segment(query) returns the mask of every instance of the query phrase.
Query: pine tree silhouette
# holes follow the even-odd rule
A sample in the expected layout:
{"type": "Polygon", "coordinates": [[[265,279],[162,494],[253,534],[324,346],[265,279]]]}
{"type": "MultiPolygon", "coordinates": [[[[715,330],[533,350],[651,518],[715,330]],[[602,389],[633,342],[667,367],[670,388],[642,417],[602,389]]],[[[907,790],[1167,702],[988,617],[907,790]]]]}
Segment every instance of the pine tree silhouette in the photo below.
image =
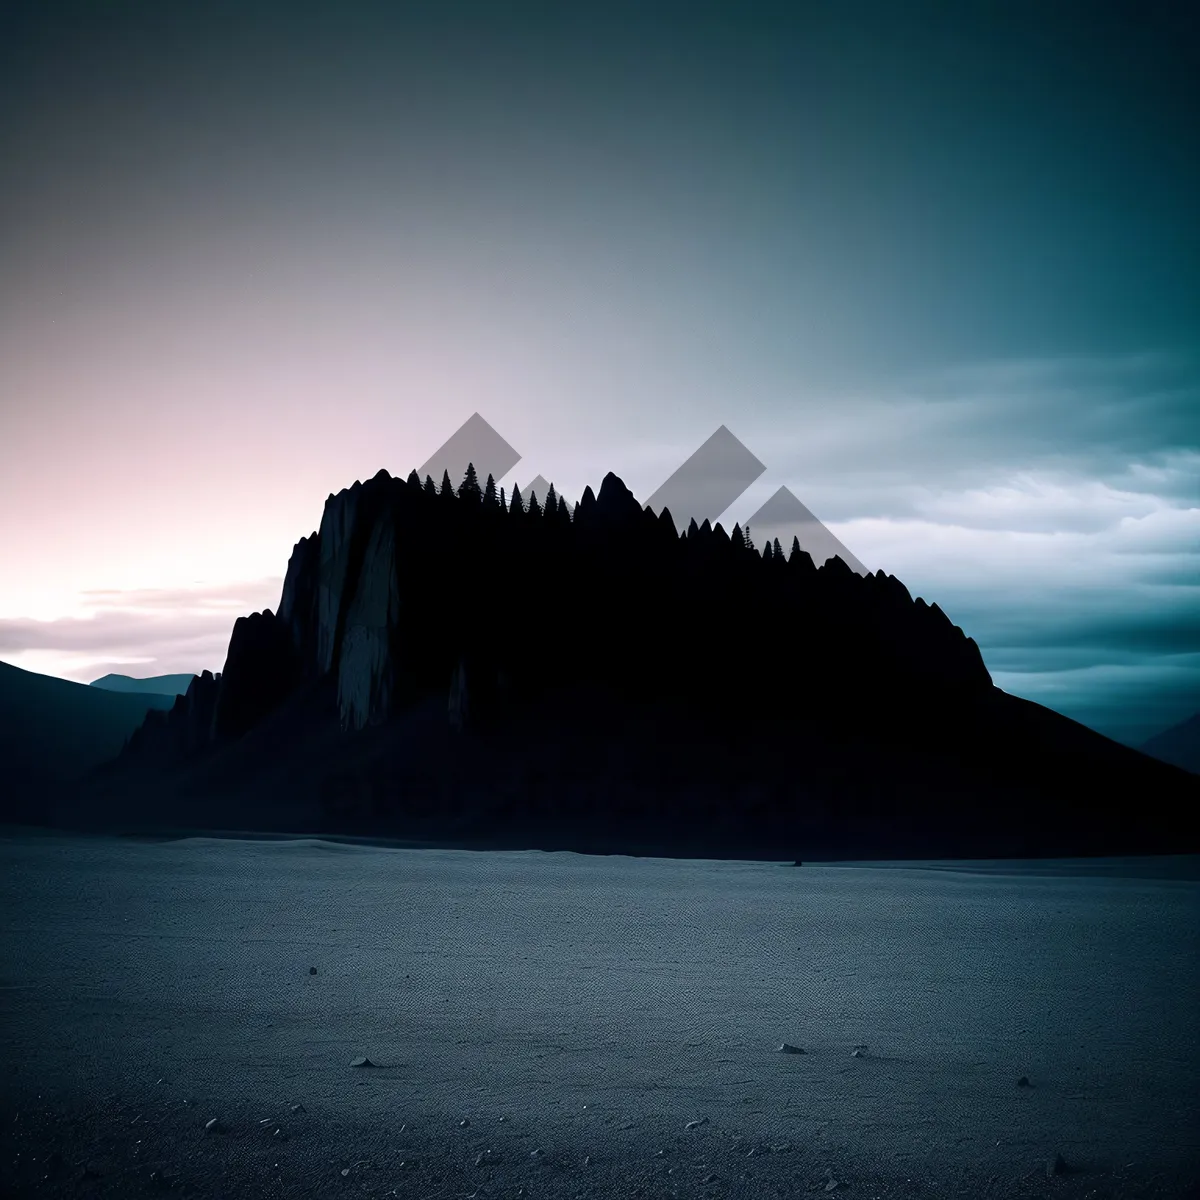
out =
{"type": "Polygon", "coordinates": [[[534,518],[543,516],[543,511],[537,499],[536,494],[531,493],[528,503],[528,514],[534,518]]]}
{"type": "Polygon", "coordinates": [[[482,498],[482,492],[473,463],[469,462],[462,482],[457,493],[459,498],[474,502],[480,502],[482,498]]]}
{"type": "Polygon", "coordinates": [[[784,561],[784,554],[778,538],[775,538],[773,544],[773,557],[781,562],[784,561]]]}
{"type": "Polygon", "coordinates": [[[437,496],[437,487],[431,476],[427,474],[425,479],[424,490],[427,496],[437,496]]]}
{"type": "Polygon", "coordinates": [[[731,544],[735,550],[744,550],[746,545],[740,525],[736,523],[730,536],[731,544]]]}
{"type": "Polygon", "coordinates": [[[545,513],[548,515],[557,515],[558,503],[558,497],[551,482],[548,489],[545,500],[545,513]]]}
{"type": "Polygon", "coordinates": [[[514,485],[512,496],[510,501],[509,510],[510,514],[519,514],[524,512],[523,505],[518,485],[514,485]]]}
{"type": "Polygon", "coordinates": [[[443,497],[454,496],[454,489],[449,476],[448,469],[443,472],[443,479],[438,493],[443,497]]]}
{"type": "Polygon", "coordinates": [[[483,503],[488,507],[494,508],[497,504],[498,500],[495,482],[492,474],[489,472],[483,494],[483,503]]]}
{"type": "Polygon", "coordinates": [[[411,471],[406,481],[409,485],[417,489],[421,488],[421,482],[418,473],[414,467],[411,471]]]}
{"type": "Polygon", "coordinates": [[[802,551],[800,544],[798,540],[798,536],[794,536],[789,558],[789,562],[793,561],[798,558],[802,551]]]}
{"type": "Polygon", "coordinates": [[[499,500],[499,505],[502,511],[507,511],[507,502],[505,494],[505,489],[501,486],[499,500]]]}

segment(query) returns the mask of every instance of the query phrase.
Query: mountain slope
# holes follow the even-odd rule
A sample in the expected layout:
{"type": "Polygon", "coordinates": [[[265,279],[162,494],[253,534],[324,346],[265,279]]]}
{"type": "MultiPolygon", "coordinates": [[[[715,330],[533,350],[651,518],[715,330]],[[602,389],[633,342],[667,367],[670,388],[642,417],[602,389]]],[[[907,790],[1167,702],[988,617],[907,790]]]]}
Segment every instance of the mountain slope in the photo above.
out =
{"type": "Polygon", "coordinates": [[[1200,712],[1178,724],[1147,740],[1140,749],[1145,753],[1193,773],[1200,774],[1200,712]]]}
{"type": "Polygon", "coordinates": [[[111,673],[91,682],[89,686],[116,692],[146,694],[159,694],[172,697],[184,694],[195,675],[192,673],[163,675],[144,678],[136,678],[120,674],[111,673]]]}
{"type": "Polygon", "coordinates": [[[174,702],[174,697],[153,694],[117,693],[27,671],[0,661],[0,791],[7,799],[0,807],[0,820],[27,819],[47,816],[42,799],[59,794],[63,783],[80,778],[96,765],[117,756],[127,738],[144,722],[148,711],[168,709],[174,702]]]}

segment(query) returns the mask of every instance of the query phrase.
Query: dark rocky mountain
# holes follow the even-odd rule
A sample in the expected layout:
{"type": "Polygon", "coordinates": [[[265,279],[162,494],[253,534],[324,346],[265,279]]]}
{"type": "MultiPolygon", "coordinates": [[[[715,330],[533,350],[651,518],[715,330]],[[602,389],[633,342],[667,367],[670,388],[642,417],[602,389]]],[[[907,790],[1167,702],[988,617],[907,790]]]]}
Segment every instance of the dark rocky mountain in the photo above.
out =
{"type": "Polygon", "coordinates": [[[116,673],[111,673],[91,682],[89,686],[112,691],[143,694],[150,693],[174,697],[185,693],[195,674],[171,674],[142,678],[138,678],[116,673]]]}
{"type": "Polygon", "coordinates": [[[83,777],[88,771],[118,754],[127,738],[139,728],[149,712],[170,706],[172,698],[156,694],[117,693],[25,670],[0,661],[0,822],[44,823],[52,819],[54,804],[70,781],[83,777]]]}
{"type": "Polygon", "coordinates": [[[1144,753],[1194,773],[1200,775],[1200,713],[1196,713],[1178,724],[1147,740],[1140,748],[1144,753]]]}
{"type": "Polygon", "coordinates": [[[515,491],[507,512],[472,478],[458,490],[383,473],[328,498],[319,530],[295,545],[278,608],[237,620],[222,674],[197,676],[169,713],[151,713],[120,758],[100,771],[60,810],[60,823],[72,827],[219,828],[355,833],[449,842],[773,857],[1115,853],[1197,850],[1199,780],[993,686],[977,646],[934,604],[915,599],[893,575],[857,575],[836,557],[818,570],[797,544],[789,557],[745,546],[740,531],[692,523],[681,537],[667,512],[656,518],[611,474],[575,508],[528,506],[515,491]]]}

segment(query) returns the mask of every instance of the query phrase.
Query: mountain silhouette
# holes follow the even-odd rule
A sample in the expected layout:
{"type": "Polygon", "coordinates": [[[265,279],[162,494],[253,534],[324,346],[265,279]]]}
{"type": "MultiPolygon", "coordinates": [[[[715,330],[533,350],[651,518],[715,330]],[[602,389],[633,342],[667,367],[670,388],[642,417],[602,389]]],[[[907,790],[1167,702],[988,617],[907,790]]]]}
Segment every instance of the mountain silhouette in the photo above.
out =
{"type": "Polygon", "coordinates": [[[479,844],[768,857],[1127,853],[1196,849],[1199,780],[995,687],[975,643],[941,611],[883,572],[859,575],[837,555],[820,566],[794,541],[790,555],[748,547],[740,531],[691,521],[681,535],[670,514],[643,507],[615,474],[585,491],[574,512],[491,502],[476,489],[432,488],[382,472],[328,498],[319,530],[295,544],[277,608],[236,620],[223,672],[197,676],[169,712],[151,712],[122,755],[97,771],[56,812],[65,828],[223,828],[356,833],[479,844]]]}
{"type": "Polygon", "coordinates": [[[111,673],[91,682],[89,686],[117,692],[159,694],[172,697],[185,693],[195,674],[172,674],[143,678],[137,678],[119,674],[111,673]]]}
{"type": "Polygon", "coordinates": [[[103,689],[26,671],[0,661],[0,798],[0,821],[43,822],[65,785],[118,754],[127,738],[142,725],[148,712],[170,707],[174,698],[154,692],[136,693],[103,689]]]}
{"type": "Polygon", "coordinates": [[[1200,776],[1200,711],[1176,725],[1148,739],[1141,747],[1142,752],[1200,776]]]}

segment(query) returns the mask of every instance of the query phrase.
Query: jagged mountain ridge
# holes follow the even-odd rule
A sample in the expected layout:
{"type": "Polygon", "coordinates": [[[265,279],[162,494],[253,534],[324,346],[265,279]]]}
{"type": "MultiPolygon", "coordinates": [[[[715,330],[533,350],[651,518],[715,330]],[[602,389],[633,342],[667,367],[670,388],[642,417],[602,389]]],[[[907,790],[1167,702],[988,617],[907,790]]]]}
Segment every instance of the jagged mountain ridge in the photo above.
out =
{"type": "MultiPolygon", "coordinates": [[[[635,788],[622,757],[647,779],[640,803],[670,836],[672,811],[712,825],[747,787],[759,797],[748,808],[780,837],[822,814],[827,826],[844,813],[894,831],[956,819],[952,795],[986,798],[1000,824],[1047,814],[1047,797],[1079,781],[1079,770],[1178,793],[1178,775],[1061,718],[995,690],[974,640],[889,575],[858,576],[837,558],[816,569],[807,554],[761,555],[718,527],[692,525],[681,537],[666,511],[656,518],[612,474],[574,510],[525,508],[515,495],[507,513],[479,488],[441,489],[382,473],[328,498],[319,531],[296,543],[277,609],[237,620],[223,674],[199,676],[169,715],[151,714],[119,765],[224,761],[221,789],[251,794],[253,773],[282,779],[281,755],[302,762],[276,792],[321,799],[321,819],[413,827],[417,792],[438,775],[429,819],[477,829],[545,824],[548,804],[560,823],[602,814],[618,833],[635,788]],[[460,771],[456,786],[482,796],[502,774],[511,780],[503,804],[449,797],[446,771],[460,771]],[[590,800],[527,802],[533,791],[573,793],[557,772],[588,780],[590,800]]],[[[205,766],[190,776],[193,794],[218,786],[205,766]]]]}
{"type": "MultiPolygon", "coordinates": [[[[563,682],[604,674],[603,664],[667,658],[681,675],[712,671],[712,646],[683,654],[653,654],[644,634],[663,619],[675,621],[674,640],[703,642],[711,620],[735,603],[766,628],[774,616],[813,626],[796,634],[812,679],[814,646],[831,620],[855,631],[860,644],[819,665],[825,694],[856,686],[852,676],[868,645],[875,655],[890,653],[892,673],[907,684],[917,681],[970,690],[992,686],[977,646],[934,605],[915,600],[894,576],[871,575],[864,586],[837,560],[818,570],[802,550],[785,563],[743,549],[720,527],[694,525],[680,539],[667,510],[657,518],[641,506],[615,475],[608,474],[597,497],[587,488],[575,518],[506,512],[380,474],[328,498],[319,531],[298,541],[290,559],[278,610],[238,619],[221,681],[200,678],[193,702],[215,704],[211,732],[239,735],[299,683],[333,674],[342,726],[353,731],[385,719],[421,693],[452,685],[476,694],[504,684],[526,693],[535,689],[548,651],[563,682]],[[591,636],[612,643],[602,655],[576,646],[554,610],[559,596],[582,616],[582,590],[593,596],[591,636]],[[490,580],[506,576],[535,583],[513,599],[514,610],[502,623],[495,615],[504,604],[490,580]],[[547,606],[533,623],[521,616],[526,597],[540,579],[547,606]],[[266,676],[279,685],[251,695],[266,676]]],[[[788,654],[772,650],[771,673],[786,675],[788,654]]]]}

